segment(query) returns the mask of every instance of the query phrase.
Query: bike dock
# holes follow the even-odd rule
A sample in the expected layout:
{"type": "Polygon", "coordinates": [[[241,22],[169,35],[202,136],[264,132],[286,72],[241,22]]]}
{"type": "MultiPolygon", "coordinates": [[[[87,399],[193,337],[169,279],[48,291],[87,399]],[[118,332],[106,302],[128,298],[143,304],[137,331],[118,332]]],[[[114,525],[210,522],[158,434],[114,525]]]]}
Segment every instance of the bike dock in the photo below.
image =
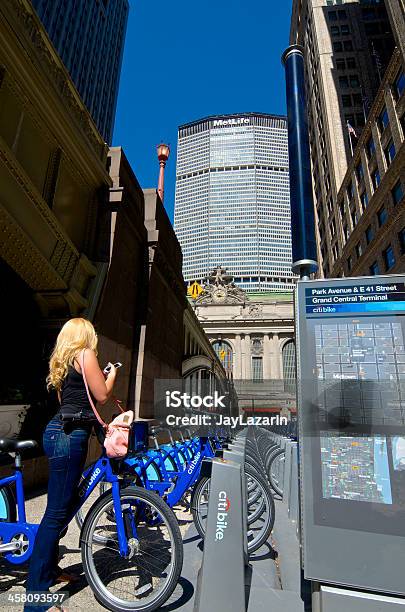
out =
{"type": "Polygon", "coordinates": [[[175,599],[171,598],[173,609],[183,612],[210,612],[215,609],[233,612],[257,612],[270,610],[290,612],[304,612],[304,605],[300,597],[300,571],[299,548],[296,530],[295,501],[293,497],[298,490],[293,483],[298,480],[292,470],[296,469],[296,462],[290,462],[291,472],[285,471],[284,477],[292,482],[285,500],[276,499],[276,519],[271,537],[256,551],[248,555],[247,495],[245,473],[245,458],[246,436],[241,434],[223,452],[221,457],[206,463],[203,469],[211,479],[206,531],[203,548],[193,525],[189,528],[184,539],[185,551],[183,579],[189,582],[188,600],[175,608],[175,599]]]}

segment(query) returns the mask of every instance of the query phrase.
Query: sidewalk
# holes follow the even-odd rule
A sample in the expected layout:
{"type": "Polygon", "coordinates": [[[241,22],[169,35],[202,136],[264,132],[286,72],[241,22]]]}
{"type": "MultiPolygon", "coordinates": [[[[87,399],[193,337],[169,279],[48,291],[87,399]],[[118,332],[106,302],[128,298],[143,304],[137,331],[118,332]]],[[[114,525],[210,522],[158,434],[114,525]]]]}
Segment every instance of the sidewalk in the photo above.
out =
{"type": "MultiPolygon", "coordinates": [[[[303,607],[298,595],[299,587],[299,554],[298,543],[282,502],[276,499],[276,519],[275,528],[269,542],[251,556],[252,576],[249,601],[249,612],[255,612],[255,608],[262,609],[263,605],[272,603],[274,610],[282,609],[289,612],[301,612],[303,607]],[[273,551],[278,550],[278,559],[273,551]]],[[[171,597],[161,609],[161,612],[193,612],[194,598],[198,572],[201,566],[203,551],[202,543],[195,529],[190,513],[181,508],[177,508],[176,513],[184,541],[184,560],[182,574],[178,585],[171,597]]],[[[55,586],[52,591],[69,591],[71,595],[69,599],[68,606],[70,612],[93,612],[105,610],[96,600],[82,573],[81,580],[69,589],[64,585],[55,586]]],[[[78,574],[82,572],[81,555],[79,545],[79,528],[73,520],[66,535],[61,541],[61,567],[78,574]]],[[[28,567],[24,566],[11,566],[0,560],[0,592],[23,592],[28,567]]],[[[44,512],[46,503],[46,495],[42,493],[27,499],[27,517],[30,522],[39,522],[44,512]]],[[[13,606],[1,607],[7,612],[21,612],[23,606],[13,606]]]]}
{"type": "MultiPolygon", "coordinates": [[[[79,546],[79,530],[76,521],[72,521],[66,535],[61,541],[60,551],[61,555],[60,566],[81,575],[81,580],[69,589],[63,584],[51,589],[53,591],[69,591],[71,595],[67,605],[70,612],[94,612],[106,609],[97,602],[82,572],[81,554],[79,546]]],[[[24,586],[27,575],[28,565],[20,566],[12,566],[0,559],[0,593],[9,592],[25,592],[24,586]]],[[[35,523],[40,522],[45,510],[46,502],[46,494],[42,493],[31,497],[26,502],[27,521],[35,523]]],[[[183,536],[192,522],[191,514],[179,508],[176,513],[183,536]]],[[[170,602],[174,602],[180,598],[183,590],[180,584],[170,599],[170,602]]],[[[21,612],[23,606],[14,606],[0,607],[7,612],[21,612]]],[[[178,609],[167,605],[161,609],[166,611],[178,609]]]]}

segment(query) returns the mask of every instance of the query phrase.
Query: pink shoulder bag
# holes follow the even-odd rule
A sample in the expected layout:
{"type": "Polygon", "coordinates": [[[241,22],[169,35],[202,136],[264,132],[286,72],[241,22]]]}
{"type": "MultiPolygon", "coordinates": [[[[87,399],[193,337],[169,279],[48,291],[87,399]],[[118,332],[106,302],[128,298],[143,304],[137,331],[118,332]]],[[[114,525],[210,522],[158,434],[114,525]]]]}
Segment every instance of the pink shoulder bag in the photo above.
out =
{"type": "Polygon", "coordinates": [[[82,374],[88,398],[92,409],[98,421],[106,431],[106,437],[104,442],[104,446],[108,458],[121,458],[127,455],[128,448],[130,427],[134,419],[134,414],[132,410],[124,411],[120,405],[120,401],[116,400],[117,405],[121,411],[121,414],[114,418],[110,424],[106,424],[100,416],[95,406],[90,393],[85,373],[84,360],[85,349],[81,354],[81,366],[82,374]]]}

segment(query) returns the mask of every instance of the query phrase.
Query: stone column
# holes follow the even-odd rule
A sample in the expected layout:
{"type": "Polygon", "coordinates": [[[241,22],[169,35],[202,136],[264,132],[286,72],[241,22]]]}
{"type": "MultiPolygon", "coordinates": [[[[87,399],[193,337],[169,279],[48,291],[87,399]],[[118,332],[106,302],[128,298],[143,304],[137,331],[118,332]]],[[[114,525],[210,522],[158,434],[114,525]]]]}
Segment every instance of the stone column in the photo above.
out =
{"type": "Polygon", "coordinates": [[[251,356],[251,341],[250,336],[249,334],[245,334],[245,361],[246,365],[245,372],[245,378],[247,379],[251,379],[252,377],[251,356]]]}
{"type": "Polygon", "coordinates": [[[280,368],[279,345],[279,338],[277,333],[273,333],[271,340],[271,378],[274,380],[280,379],[280,368]]]}
{"type": "Polygon", "coordinates": [[[281,346],[280,339],[278,339],[278,346],[279,364],[280,378],[283,379],[284,379],[284,369],[283,362],[282,351],[281,346]]]}
{"type": "Polygon", "coordinates": [[[235,346],[234,361],[234,365],[233,369],[234,379],[239,379],[243,378],[242,361],[242,346],[240,333],[235,336],[235,346]]]}
{"type": "Polygon", "coordinates": [[[240,368],[241,378],[244,379],[246,378],[246,364],[245,343],[245,339],[243,335],[241,338],[241,349],[240,368]]]}
{"type": "Polygon", "coordinates": [[[272,375],[271,370],[271,346],[268,332],[263,337],[263,380],[267,380],[271,379],[272,375]]]}

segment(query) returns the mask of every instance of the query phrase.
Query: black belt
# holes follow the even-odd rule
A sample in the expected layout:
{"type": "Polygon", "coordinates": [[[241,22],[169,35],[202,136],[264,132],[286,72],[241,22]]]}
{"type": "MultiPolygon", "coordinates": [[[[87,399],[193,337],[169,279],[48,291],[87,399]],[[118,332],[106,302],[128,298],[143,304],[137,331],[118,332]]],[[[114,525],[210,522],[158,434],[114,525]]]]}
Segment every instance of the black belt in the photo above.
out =
{"type": "Polygon", "coordinates": [[[66,413],[64,414],[60,412],[58,415],[60,419],[63,423],[67,423],[80,422],[81,424],[85,424],[92,425],[97,422],[94,416],[87,417],[81,413],[66,413]]]}

